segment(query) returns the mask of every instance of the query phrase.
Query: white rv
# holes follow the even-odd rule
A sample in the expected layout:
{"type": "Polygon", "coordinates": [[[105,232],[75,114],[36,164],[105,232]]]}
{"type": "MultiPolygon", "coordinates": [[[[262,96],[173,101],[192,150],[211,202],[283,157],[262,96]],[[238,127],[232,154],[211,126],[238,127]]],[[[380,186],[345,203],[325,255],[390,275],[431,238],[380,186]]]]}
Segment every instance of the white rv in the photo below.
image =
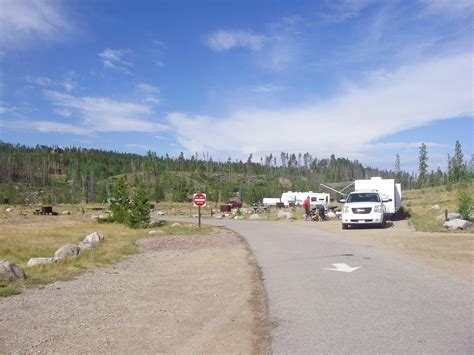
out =
{"type": "Polygon", "coordinates": [[[395,179],[383,179],[380,177],[372,177],[371,179],[365,180],[355,180],[355,191],[363,190],[367,190],[376,191],[384,201],[389,201],[384,203],[386,210],[385,211],[386,214],[394,214],[400,209],[401,205],[401,183],[395,183],[395,179]]]}
{"type": "Polygon", "coordinates": [[[295,192],[289,191],[283,193],[281,197],[281,203],[282,201],[287,208],[292,202],[296,205],[302,205],[305,199],[309,196],[310,198],[310,202],[311,206],[316,206],[314,205],[320,204],[326,206],[330,203],[330,195],[327,193],[318,193],[310,191],[308,192],[295,192]]]}

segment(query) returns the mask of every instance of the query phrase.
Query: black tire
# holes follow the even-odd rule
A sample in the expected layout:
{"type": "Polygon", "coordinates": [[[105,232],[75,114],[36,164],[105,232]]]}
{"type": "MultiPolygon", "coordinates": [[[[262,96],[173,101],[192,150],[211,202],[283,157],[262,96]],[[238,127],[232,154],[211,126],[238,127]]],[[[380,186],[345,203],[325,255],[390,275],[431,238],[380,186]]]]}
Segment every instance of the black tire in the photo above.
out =
{"type": "Polygon", "coordinates": [[[348,229],[348,224],[342,223],[342,229],[344,230],[348,229]]]}

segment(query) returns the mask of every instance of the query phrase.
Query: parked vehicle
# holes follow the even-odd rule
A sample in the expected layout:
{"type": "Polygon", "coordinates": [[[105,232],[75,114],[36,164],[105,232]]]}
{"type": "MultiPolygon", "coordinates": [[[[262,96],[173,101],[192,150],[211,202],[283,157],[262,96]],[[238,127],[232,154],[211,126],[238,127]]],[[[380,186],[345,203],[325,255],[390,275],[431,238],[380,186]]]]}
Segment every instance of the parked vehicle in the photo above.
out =
{"type": "Polygon", "coordinates": [[[371,179],[363,180],[355,180],[355,186],[354,184],[355,191],[364,190],[370,190],[377,191],[382,199],[390,202],[383,203],[386,210],[387,218],[394,214],[400,209],[401,205],[401,184],[395,183],[395,179],[383,179],[380,177],[372,177],[371,179]]]}
{"type": "Polygon", "coordinates": [[[302,205],[303,202],[309,195],[310,199],[310,205],[315,206],[319,204],[326,206],[330,203],[330,195],[327,193],[318,193],[310,191],[306,192],[295,192],[290,191],[282,193],[280,200],[285,204],[285,207],[289,207],[290,204],[298,205],[302,205]]]}
{"type": "Polygon", "coordinates": [[[230,200],[226,202],[226,204],[231,206],[231,208],[240,208],[242,207],[242,203],[239,201],[234,200],[230,200]]]}
{"type": "Polygon", "coordinates": [[[384,228],[386,224],[386,217],[387,209],[385,203],[393,201],[390,199],[383,200],[379,193],[375,190],[359,190],[350,193],[346,199],[340,201],[345,203],[342,212],[342,229],[346,229],[352,225],[359,225],[363,224],[372,225],[376,225],[384,228]]]}

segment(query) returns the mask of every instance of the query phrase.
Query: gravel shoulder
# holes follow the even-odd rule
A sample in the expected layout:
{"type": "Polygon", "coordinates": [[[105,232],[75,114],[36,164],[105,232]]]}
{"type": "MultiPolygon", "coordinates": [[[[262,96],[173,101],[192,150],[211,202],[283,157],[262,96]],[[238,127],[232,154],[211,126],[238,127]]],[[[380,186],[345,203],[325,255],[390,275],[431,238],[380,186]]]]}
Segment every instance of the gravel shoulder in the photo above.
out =
{"type": "Polygon", "coordinates": [[[464,281],[474,281],[474,233],[458,233],[454,232],[448,233],[418,232],[410,225],[409,221],[397,221],[389,224],[387,228],[381,229],[368,227],[364,228],[352,228],[348,230],[341,230],[341,222],[336,220],[321,222],[308,222],[298,221],[293,223],[303,224],[316,229],[327,232],[360,244],[373,246],[403,256],[464,281]]]}
{"type": "Polygon", "coordinates": [[[266,326],[266,307],[264,291],[259,278],[257,263],[244,240],[230,231],[224,230],[218,234],[206,236],[174,236],[144,239],[138,242],[144,251],[112,266],[89,271],[73,281],[59,282],[35,289],[30,289],[19,295],[0,300],[0,353],[268,353],[268,330],[266,326]]]}

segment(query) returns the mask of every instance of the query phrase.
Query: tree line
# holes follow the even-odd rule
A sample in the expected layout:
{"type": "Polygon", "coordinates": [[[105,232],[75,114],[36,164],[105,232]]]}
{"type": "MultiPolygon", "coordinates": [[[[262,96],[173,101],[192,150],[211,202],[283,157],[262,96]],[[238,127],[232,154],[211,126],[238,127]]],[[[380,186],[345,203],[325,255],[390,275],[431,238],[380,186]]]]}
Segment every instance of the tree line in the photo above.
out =
{"type": "Polygon", "coordinates": [[[280,196],[283,191],[322,191],[320,183],[350,181],[378,176],[386,178],[394,178],[401,183],[404,189],[424,185],[443,183],[450,180],[454,181],[461,176],[472,176],[472,170],[456,152],[451,160],[451,167],[448,172],[434,171],[428,172],[427,151],[423,167],[421,163],[422,152],[420,147],[420,170],[418,176],[401,170],[399,155],[396,161],[394,170],[382,170],[365,166],[356,160],[337,158],[334,154],[327,158],[317,158],[308,153],[292,153],[282,152],[277,156],[271,154],[261,158],[259,162],[254,162],[251,154],[246,161],[228,159],[224,161],[215,160],[207,153],[196,153],[186,158],[182,152],[177,158],[166,155],[160,156],[150,151],[145,155],[141,155],[94,149],[86,149],[73,147],[61,148],[41,145],[31,147],[0,142],[0,203],[7,199],[11,203],[57,203],[106,202],[112,195],[112,187],[120,177],[130,186],[135,186],[138,182],[142,184],[150,200],[180,202],[187,201],[196,191],[206,193],[209,200],[217,202],[242,196],[245,203],[259,202],[265,197],[280,196]]]}

